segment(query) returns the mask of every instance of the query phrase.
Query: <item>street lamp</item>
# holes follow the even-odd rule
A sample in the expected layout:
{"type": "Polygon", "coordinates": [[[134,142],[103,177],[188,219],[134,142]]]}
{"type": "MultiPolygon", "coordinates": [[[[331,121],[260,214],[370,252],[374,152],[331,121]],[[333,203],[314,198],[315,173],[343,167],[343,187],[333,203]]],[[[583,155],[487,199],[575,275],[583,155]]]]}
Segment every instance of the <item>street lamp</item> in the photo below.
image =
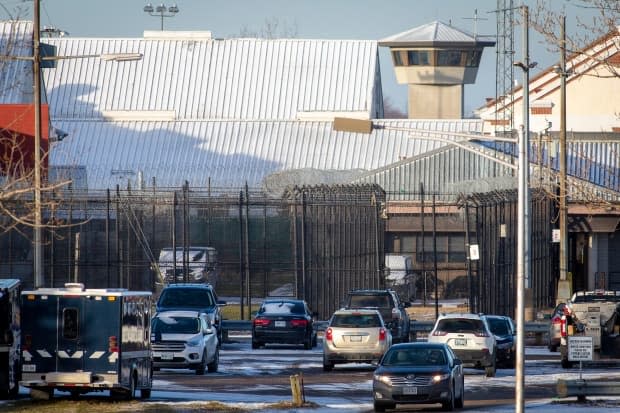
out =
{"type": "Polygon", "coordinates": [[[164,17],[173,17],[180,11],[176,4],[174,4],[167,8],[163,3],[154,8],[152,4],[148,3],[143,10],[151,16],[157,17],[161,17],[161,30],[164,31],[164,17]]]}

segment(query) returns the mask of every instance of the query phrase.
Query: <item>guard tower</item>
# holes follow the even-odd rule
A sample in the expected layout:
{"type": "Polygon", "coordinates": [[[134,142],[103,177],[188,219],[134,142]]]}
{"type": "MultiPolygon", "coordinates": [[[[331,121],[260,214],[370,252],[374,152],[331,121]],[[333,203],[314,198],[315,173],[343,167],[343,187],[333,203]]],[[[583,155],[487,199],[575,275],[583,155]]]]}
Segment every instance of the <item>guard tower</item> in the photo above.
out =
{"type": "Polygon", "coordinates": [[[380,40],[378,45],[390,47],[396,78],[399,84],[408,84],[408,117],[415,119],[455,119],[463,117],[464,95],[464,84],[474,84],[484,47],[496,45],[494,40],[472,35],[441,22],[436,21],[380,40]]]}

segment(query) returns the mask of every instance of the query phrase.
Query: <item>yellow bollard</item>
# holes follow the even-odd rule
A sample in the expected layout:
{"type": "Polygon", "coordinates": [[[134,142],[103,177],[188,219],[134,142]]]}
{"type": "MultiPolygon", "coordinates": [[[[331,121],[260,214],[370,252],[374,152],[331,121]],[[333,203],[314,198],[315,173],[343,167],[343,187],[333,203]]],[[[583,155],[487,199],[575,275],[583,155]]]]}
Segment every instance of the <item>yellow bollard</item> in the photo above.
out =
{"type": "Polygon", "coordinates": [[[304,404],[305,400],[303,386],[303,379],[301,373],[296,375],[291,375],[290,378],[291,388],[293,401],[292,402],[295,407],[300,407],[304,404]]]}

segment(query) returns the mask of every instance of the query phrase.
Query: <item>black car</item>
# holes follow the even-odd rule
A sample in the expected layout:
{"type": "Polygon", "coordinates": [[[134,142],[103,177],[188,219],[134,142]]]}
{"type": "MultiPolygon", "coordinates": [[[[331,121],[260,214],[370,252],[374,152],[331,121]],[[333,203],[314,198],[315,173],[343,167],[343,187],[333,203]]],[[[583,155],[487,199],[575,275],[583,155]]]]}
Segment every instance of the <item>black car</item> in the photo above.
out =
{"type": "Polygon", "coordinates": [[[464,404],[464,377],[462,363],[454,354],[450,347],[444,343],[431,343],[417,342],[398,344],[394,345],[386,352],[373,375],[373,394],[375,411],[382,412],[388,409],[394,409],[397,404],[426,404],[441,403],[444,410],[452,410],[456,407],[462,408],[464,404]]]}
{"type": "Polygon", "coordinates": [[[490,315],[484,315],[491,332],[495,337],[496,341],[496,365],[509,368],[514,368],[516,359],[516,328],[511,318],[506,316],[490,315]]]}
{"type": "Polygon", "coordinates": [[[156,304],[156,311],[160,312],[174,310],[185,310],[196,311],[206,314],[209,318],[213,326],[217,329],[218,345],[221,346],[223,337],[221,307],[226,305],[224,301],[219,301],[216,293],[212,285],[200,283],[178,283],[176,284],[168,284],[161,292],[156,304]]]}
{"type": "Polygon", "coordinates": [[[317,342],[316,332],[314,329],[314,318],[317,313],[311,313],[306,302],[301,299],[269,299],[264,301],[261,305],[252,322],[252,348],[255,349],[259,348],[267,343],[288,344],[303,344],[305,349],[309,349],[316,346],[317,342]]]}

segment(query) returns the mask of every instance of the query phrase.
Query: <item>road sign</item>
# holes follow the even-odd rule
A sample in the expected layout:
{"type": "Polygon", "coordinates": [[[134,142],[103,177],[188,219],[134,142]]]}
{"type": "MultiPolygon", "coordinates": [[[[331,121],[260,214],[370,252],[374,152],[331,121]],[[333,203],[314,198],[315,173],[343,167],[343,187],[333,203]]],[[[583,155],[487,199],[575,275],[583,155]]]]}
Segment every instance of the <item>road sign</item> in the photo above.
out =
{"type": "Polygon", "coordinates": [[[593,361],[593,344],[592,337],[584,336],[568,336],[568,361],[593,361]]]}

